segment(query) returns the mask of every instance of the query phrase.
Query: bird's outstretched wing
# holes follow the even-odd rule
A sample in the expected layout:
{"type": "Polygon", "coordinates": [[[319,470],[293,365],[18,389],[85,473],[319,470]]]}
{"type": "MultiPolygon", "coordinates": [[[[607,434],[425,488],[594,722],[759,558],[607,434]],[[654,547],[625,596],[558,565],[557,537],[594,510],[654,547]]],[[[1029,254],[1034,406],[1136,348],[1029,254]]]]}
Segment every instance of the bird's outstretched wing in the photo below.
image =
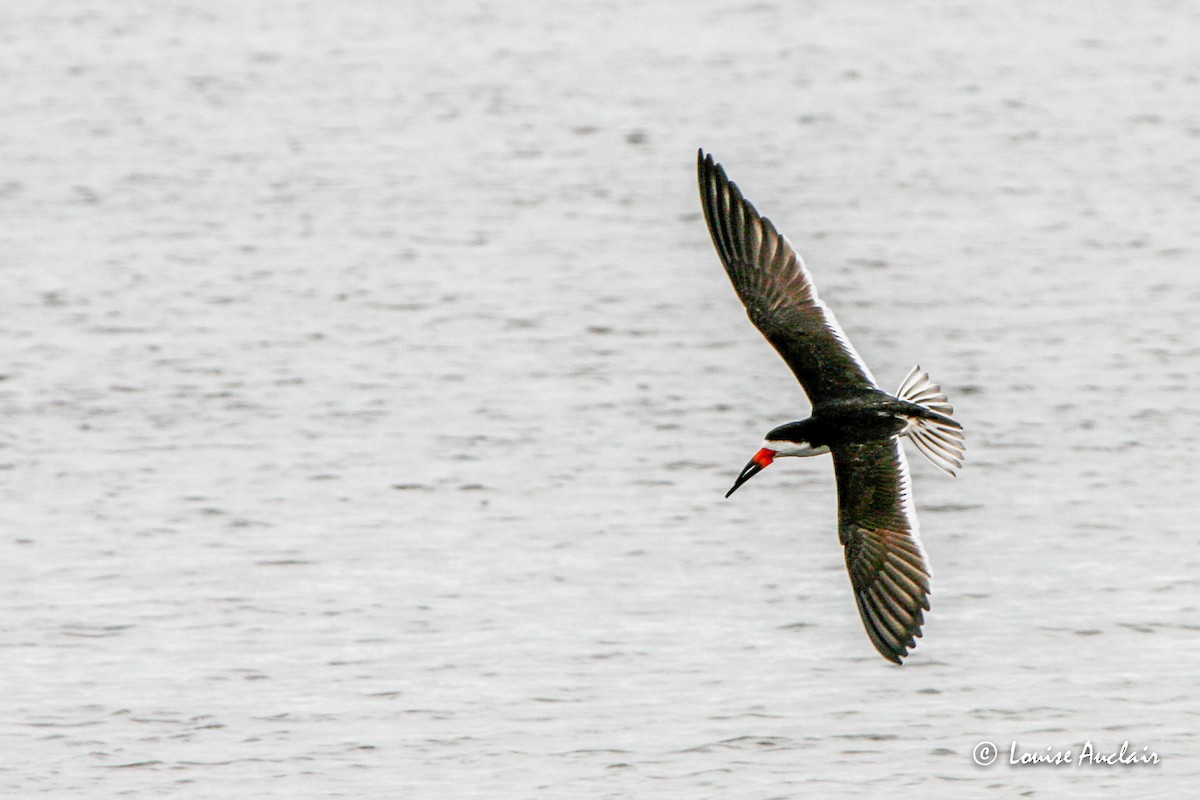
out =
{"type": "Polygon", "coordinates": [[[909,493],[909,471],[898,436],[886,440],[838,446],[832,449],[839,497],[839,534],[859,611],[871,641],[884,657],[899,664],[921,634],[924,610],[928,610],[931,572],[918,535],[918,524],[909,493]]]}
{"type": "Polygon", "coordinates": [[[785,236],[777,232],[770,220],[760,215],[715,161],[701,150],[698,156],[698,178],[704,214],[716,248],[730,278],[754,325],[759,329],[785,360],[815,406],[825,401],[879,388],[870,372],[847,339],[831,310],[821,301],[806,267],[785,236]]]}

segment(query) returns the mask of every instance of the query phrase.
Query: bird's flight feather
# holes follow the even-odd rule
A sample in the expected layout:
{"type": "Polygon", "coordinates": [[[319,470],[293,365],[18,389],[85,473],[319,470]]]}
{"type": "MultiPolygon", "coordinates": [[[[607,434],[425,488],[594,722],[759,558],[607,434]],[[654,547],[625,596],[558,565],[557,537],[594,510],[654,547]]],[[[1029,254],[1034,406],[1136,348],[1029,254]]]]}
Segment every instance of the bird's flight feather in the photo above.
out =
{"type": "Polygon", "coordinates": [[[832,311],[821,300],[802,260],[788,241],[766,217],[761,216],[711,156],[700,151],[698,159],[699,182],[705,217],[716,248],[737,293],[747,309],[750,319],[782,356],[803,387],[815,407],[830,398],[844,398],[851,393],[878,389],[876,381],[841,329],[832,311]]]}
{"type": "Polygon", "coordinates": [[[924,609],[928,611],[931,571],[919,538],[918,523],[910,497],[908,467],[898,435],[885,440],[843,445],[833,448],[839,507],[839,537],[845,549],[845,557],[859,611],[871,641],[885,657],[899,664],[920,635],[924,609]]]}

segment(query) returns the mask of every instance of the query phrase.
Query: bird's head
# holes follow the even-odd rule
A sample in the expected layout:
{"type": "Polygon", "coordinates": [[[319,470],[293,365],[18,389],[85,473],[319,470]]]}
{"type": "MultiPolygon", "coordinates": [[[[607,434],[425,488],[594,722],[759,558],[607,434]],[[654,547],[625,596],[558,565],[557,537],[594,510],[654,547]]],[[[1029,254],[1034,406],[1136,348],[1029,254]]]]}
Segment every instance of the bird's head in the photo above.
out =
{"type": "Polygon", "coordinates": [[[814,445],[811,440],[812,436],[806,420],[787,424],[774,429],[768,433],[761,448],[743,469],[732,487],[726,494],[726,499],[744,483],[767,467],[778,457],[802,457],[819,455],[830,451],[828,447],[814,445]]]}

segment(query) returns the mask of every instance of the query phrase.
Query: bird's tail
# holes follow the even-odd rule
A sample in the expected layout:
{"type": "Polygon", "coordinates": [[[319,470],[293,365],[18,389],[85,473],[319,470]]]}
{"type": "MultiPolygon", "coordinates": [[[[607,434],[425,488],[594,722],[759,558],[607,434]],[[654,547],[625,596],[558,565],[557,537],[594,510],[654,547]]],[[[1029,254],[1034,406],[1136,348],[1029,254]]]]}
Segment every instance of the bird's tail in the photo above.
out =
{"type": "Polygon", "coordinates": [[[962,427],[951,417],[953,410],[945,393],[919,366],[914,366],[897,391],[896,396],[901,400],[915,404],[935,413],[929,418],[918,416],[910,417],[908,425],[901,434],[908,436],[920,452],[941,470],[953,477],[962,465],[965,447],[962,427]]]}

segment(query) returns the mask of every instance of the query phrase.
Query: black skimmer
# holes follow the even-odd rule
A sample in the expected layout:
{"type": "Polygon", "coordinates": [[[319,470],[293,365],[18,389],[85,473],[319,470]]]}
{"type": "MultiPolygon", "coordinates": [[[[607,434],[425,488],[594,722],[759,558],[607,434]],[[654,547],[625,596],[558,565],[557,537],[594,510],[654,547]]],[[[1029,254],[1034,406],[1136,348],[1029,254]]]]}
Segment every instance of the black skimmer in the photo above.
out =
{"type": "Polygon", "coordinates": [[[910,476],[900,438],[905,436],[934,464],[952,477],[964,458],[964,435],[945,394],[918,366],[913,368],[894,396],[882,390],[841,329],[832,311],[820,300],[810,274],[789,241],[747,201],[719,164],[701,150],[698,156],[699,186],[705,218],[718,254],[750,318],[795,374],[813,406],[810,418],[781,425],[768,432],[760,449],[738,476],[727,497],[778,457],[832,454],[838,491],[838,528],[858,609],[872,643],[885,658],[899,664],[917,642],[929,603],[931,571],[918,534],[918,522],[910,495],[910,476]]]}

